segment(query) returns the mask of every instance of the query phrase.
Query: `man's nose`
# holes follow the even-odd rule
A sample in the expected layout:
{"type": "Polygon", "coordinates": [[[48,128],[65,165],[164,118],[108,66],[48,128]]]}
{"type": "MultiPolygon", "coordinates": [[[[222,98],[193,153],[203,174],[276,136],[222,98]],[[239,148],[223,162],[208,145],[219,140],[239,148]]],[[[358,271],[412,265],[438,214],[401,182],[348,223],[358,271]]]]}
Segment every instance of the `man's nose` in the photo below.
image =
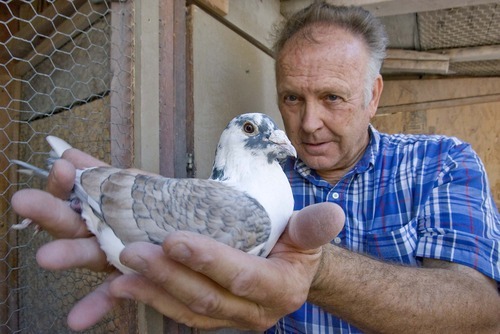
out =
{"type": "Polygon", "coordinates": [[[308,101],[304,104],[304,108],[301,123],[302,128],[304,132],[309,133],[313,133],[319,129],[323,126],[322,115],[322,109],[320,105],[316,102],[312,101],[308,101]]]}

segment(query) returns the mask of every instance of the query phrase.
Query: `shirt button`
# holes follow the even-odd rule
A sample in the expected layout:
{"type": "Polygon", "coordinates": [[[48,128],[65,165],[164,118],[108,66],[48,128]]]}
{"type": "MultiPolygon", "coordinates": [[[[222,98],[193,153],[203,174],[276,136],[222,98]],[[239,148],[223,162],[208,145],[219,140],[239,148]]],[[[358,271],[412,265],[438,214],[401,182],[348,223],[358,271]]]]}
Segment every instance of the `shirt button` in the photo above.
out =
{"type": "Polygon", "coordinates": [[[339,197],[339,193],[335,192],[332,194],[332,198],[334,199],[338,199],[339,197]]]}
{"type": "Polygon", "coordinates": [[[334,240],[335,245],[336,244],[340,244],[341,242],[341,238],[340,237],[336,237],[334,240]]]}

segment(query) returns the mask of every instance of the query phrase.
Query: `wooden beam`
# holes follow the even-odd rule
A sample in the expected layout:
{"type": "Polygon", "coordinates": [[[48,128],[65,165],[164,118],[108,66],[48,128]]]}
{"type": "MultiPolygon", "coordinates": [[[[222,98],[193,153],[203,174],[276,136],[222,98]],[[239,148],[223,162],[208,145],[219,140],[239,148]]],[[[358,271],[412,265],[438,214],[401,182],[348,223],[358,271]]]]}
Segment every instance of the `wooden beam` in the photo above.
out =
{"type": "MultiPolygon", "coordinates": [[[[194,142],[194,120],[192,96],[192,34],[191,30],[192,6],[188,6],[186,11],[186,0],[161,0],[160,5],[160,47],[161,51],[159,60],[160,72],[160,122],[160,174],[169,177],[193,177],[193,170],[188,168],[188,154],[193,152],[194,142]]],[[[165,323],[171,323],[166,318],[165,323]]],[[[166,332],[170,333],[171,327],[166,332]]]]}
{"type": "MultiPolygon", "coordinates": [[[[329,0],[326,2],[337,5],[358,5],[370,11],[377,16],[387,16],[423,12],[462,7],[479,5],[493,3],[498,3],[498,0],[449,0],[445,1],[425,0],[421,0],[417,1],[413,0],[355,0],[351,1],[347,0],[329,0]]],[[[290,1],[281,1],[281,13],[284,14],[297,11],[313,3],[315,0],[294,0],[290,1]]]]}
{"type": "Polygon", "coordinates": [[[409,112],[423,110],[444,108],[455,107],[465,105],[477,104],[484,103],[496,102],[500,101],[500,94],[492,94],[488,95],[476,96],[453,99],[432,101],[399,105],[394,105],[377,108],[377,115],[384,115],[397,113],[404,112],[409,112]]]}
{"type": "Polygon", "coordinates": [[[206,6],[210,8],[216,13],[221,16],[226,16],[229,12],[229,0],[198,0],[198,2],[199,2],[206,6]]]}
{"type": "MultiPolygon", "coordinates": [[[[18,111],[21,99],[21,80],[15,80],[10,73],[13,63],[8,64],[6,60],[0,57],[4,67],[0,69],[0,173],[0,236],[0,259],[0,282],[0,298],[2,305],[0,309],[0,331],[16,332],[21,330],[19,324],[19,303],[21,299],[18,275],[20,270],[9,271],[13,268],[19,268],[17,233],[9,233],[10,226],[18,219],[11,207],[10,200],[17,187],[18,177],[17,169],[13,166],[9,168],[10,163],[9,159],[18,158],[19,142],[19,128],[18,111]]],[[[5,41],[18,28],[17,24],[7,23],[12,16],[19,16],[19,4],[9,4],[3,3],[0,12],[0,20],[6,24],[0,30],[0,42],[5,41]],[[5,10],[8,6],[9,10],[5,10]]]]}
{"type": "Polygon", "coordinates": [[[133,121],[134,141],[134,167],[156,173],[160,173],[159,153],[160,149],[159,132],[159,102],[160,98],[159,79],[159,8],[159,0],[151,0],[147,3],[143,1],[134,1],[134,10],[135,14],[134,21],[135,44],[134,63],[134,117],[133,121]]]}
{"type": "Polygon", "coordinates": [[[476,47],[460,48],[441,50],[434,50],[429,52],[431,52],[449,57],[450,62],[458,62],[481,61],[496,60],[500,60],[500,45],[492,45],[490,46],[482,46],[476,47]]]}
{"type": "Polygon", "coordinates": [[[415,73],[438,74],[447,74],[449,66],[449,56],[432,53],[414,51],[408,50],[403,50],[389,49],[387,52],[387,56],[383,63],[382,70],[382,74],[405,73],[415,73]]]}
{"type": "Polygon", "coordinates": [[[379,3],[373,3],[362,6],[377,16],[386,16],[406,14],[440,10],[452,8],[464,7],[480,5],[492,3],[498,3],[498,0],[448,0],[444,1],[426,0],[421,0],[417,1],[411,0],[391,0],[387,1],[379,1],[379,3]]]}
{"type": "Polygon", "coordinates": [[[15,67],[16,73],[18,76],[22,76],[29,70],[33,68],[48,57],[53,52],[68,42],[82,31],[84,31],[104,14],[108,9],[107,4],[93,4],[87,1],[74,15],[70,20],[66,20],[61,24],[60,24],[49,38],[45,39],[39,44],[35,48],[32,52],[25,56],[25,60],[18,63],[15,67]]]}
{"type": "Polygon", "coordinates": [[[17,233],[9,233],[10,226],[18,219],[10,204],[10,200],[13,194],[17,189],[18,177],[17,168],[10,164],[9,159],[18,158],[19,142],[19,127],[18,112],[21,99],[21,81],[4,74],[0,79],[0,85],[4,88],[0,89],[0,153],[0,197],[0,250],[0,282],[0,297],[3,305],[0,309],[0,320],[3,325],[2,329],[9,328],[13,332],[19,329],[18,317],[20,316],[18,311],[20,295],[15,291],[19,291],[18,270],[11,270],[18,267],[17,233]],[[13,82],[7,86],[8,81],[13,82]]]}

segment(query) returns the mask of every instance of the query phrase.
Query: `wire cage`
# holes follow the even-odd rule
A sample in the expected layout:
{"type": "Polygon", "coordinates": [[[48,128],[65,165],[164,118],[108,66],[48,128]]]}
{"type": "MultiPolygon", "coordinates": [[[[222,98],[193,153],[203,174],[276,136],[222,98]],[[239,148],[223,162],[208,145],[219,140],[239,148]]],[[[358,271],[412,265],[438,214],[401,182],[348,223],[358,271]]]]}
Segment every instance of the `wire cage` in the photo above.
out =
{"type": "MultiPolygon", "coordinates": [[[[26,161],[43,168],[50,148],[45,141],[46,135],[54,135],[65,139],[73,146],[115,166],[130,167],[132,159],[133,65],[133,1],[115,2],[80,0],[34,0],[28,1],[4,1],[0,2],[0,186],[1,193],[0,200],[0,333],[70,333],[66,323],[67,314],[76,301],[100,284],[106,276],[81,269],[61,272],[50,272],[39,268],[35,260],[36,250],[52,238],[44,232],[33,235],[33,229],[15,231],[9,227],[18,220],[10,205],[10,198],[16,190],[29,187],[43,188],[43,182],[35,178],[19,175],[15,166],[8,161],[13,158],[26,161]]],[[[93,333],[137,332],[136,304],[131,302],[122,306],[86,332],[93,333]]]]}

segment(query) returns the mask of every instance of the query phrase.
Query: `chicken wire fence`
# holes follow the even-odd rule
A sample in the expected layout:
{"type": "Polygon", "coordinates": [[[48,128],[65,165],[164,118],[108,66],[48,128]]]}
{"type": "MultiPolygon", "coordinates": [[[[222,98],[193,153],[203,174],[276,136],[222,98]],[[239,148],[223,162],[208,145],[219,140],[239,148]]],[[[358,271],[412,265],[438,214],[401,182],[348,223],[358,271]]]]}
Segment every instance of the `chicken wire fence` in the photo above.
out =
{"type": "MultiPolygon", "coordinates": [[[[14,158],[44,167],[49,148],[45,141],[46,135],[55,135],[67,140],[70,144],[116,166],[129,167],[131,160],[131,117],[133,105],[132,87],[133,13],[132,1],[118,2],[79,0],[37,0],[33,1],[0,1],[0,144],[2,149],[0,156],[0,206],[0,333],[67,333],[66,317],[72,306],[81,298],[101,283],[106,276],[85,270],[51,272],[39,268],[35,259],[36,250],[52,238],[44,232],[33,235],[33,229],[15,231],[9,227],[21,219],[15,215],[10,205],[10,197],[18,189],[44,187],[42,180],[17,174],[17,168],[8,160],[14,158]]],[[[130,302],[107,316],[87,333],[137,332],[136,305],[130,302]]]]}

